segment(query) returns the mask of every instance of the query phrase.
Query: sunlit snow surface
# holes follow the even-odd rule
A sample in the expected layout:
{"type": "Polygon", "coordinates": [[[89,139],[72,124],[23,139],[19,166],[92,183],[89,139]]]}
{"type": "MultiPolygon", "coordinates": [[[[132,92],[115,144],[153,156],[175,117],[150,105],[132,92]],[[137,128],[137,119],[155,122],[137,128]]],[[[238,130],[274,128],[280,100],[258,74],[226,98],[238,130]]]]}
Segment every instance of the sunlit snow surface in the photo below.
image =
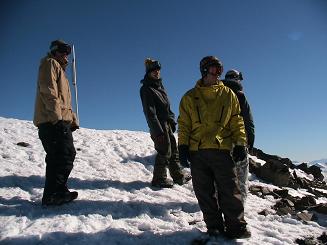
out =
{"type": "MultiPolygon", "coordinates": [[[[44,160],[45,154],[35,128],[31,122],[12,119],[0,118],[0,244],[148,244],[189,244],[192,239],[200,235],[200,230],[205,231],[205,226],[192,187],[192,182],[182,186],[175,185],[172,189],[155,189],[150,187],[155,153],[152,142],[148,133],[119,130],[102,131],[82,128],[74,133],[74,138],[77,154],[74,167],[69,180],[69,188],[79,192],[79,198],[72,203],[57,207],[41,208],[41,202],[44,180],[45,165],[44,160]],[[15,144],[22,141],[31,144],[27,147],[22,147],[15,144]]],[[[246,205],[246,219],[252,234],[251,239],[241,239],[231,242],[221,240],[221,244],[295,244],[295,239],[307,236],[317,236],[327,229],[314,222],[305,224],[288,216],[279,217],[271,208],[277,200],[268,195],[265,199],[249,194],[246,205]],[[271,215],[265,216],[257,214],[264,209],[271,211],[271,215]]],[[[252,175],[250,184],[262,185],[277,189],[272,185],[263,183],[252,175]]],[[[302,196],[306,190],[295,191],[291,194],[302,196]]],[[[319,202],[326,202],[327,200],[320,198],[319,202]]]]}

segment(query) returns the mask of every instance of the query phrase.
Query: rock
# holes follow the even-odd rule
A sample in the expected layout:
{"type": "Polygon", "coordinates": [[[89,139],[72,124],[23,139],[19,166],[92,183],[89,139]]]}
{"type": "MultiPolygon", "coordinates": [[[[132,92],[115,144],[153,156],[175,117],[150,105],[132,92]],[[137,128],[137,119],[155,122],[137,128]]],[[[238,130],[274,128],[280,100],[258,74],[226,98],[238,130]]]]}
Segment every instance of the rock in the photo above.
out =
{"type": "Polygon", "coordinates": [[[306,189],[309,187],[309,180],[308,180],[304,178],[298,178],[297,176],[296,180],[300,187],[306,189]]]}
{"type": "Polygon", "coordinates": [[[300,187],[300,186],[295,179],[291,177],[289,181],[288,187],[295,189],[299,189],[300,187]]]}
{"type": "Polygon", "coordinates": [[[313,194],[317,197],[327,197],[327,193],[323,192],[313,188],[309,187],[308,188],[308,192],[312,193],[313,194]]]}
{"type": "Polygon", "coordinates": [[[293,208],[289,206],[289,202],[284,199],[282,199],[277,202],[276,203],[273,208],[276,210],[276,214],[281,215],[293,214],[294,212],[293,208]]]}
{"type": "Polygon", "coordinates": [[[194,225],[200,222],[202,222],[202,220],[196,219],[193,220],[188,222],[190,226],[191,225],[194,225]]]}
{"type": "Polygon", "coordinates": [[[255,186],[253,185],[249,187],[249,191],[253,194],[256,194],[260,192],[261,194],[261,187],[259,186],[255,186]]]}
{"type": "Polygon", "coordinates": [[[308,167],[307,163],[302,163],[294,168],[299,169],[307,173],[308,171],[308,167]]]}
{"type": "Polygon", "coordinates": [[[326,232],[322,232],[324,233],[316,239],[321,242],[323,243],[321,244],[327,244],[327,236],[326,232]]]}
{"type": "Polygon", "coordinates": [[[20,146],[24,147],[28,147],[31,145],[29,143],[23,142],[18,142],[17,145],[20,146]]]}
{"type": "Polygon", "coordinates": [[[259,170],[260,172],[261,164],[257,162],[256,162],[250,158],[249,159],[249,172],[254,174],[258,176],[259,170]]]}
{"type": "Polygon", "coordinates": [[[321,170],[318,166],[313,165],[308,168],[309,173],[310,173],[315,177],[313,178],[321,181],[325,178],[324,177],[321,170]]]}
{"type": "Polygon", "coordinates": [[[315,220],[315,215],[313,213],[307,212],[300,212],[296,214],[297,218],[305,222],[311,221],[315,220]]]}
{"type": "Polygon", "coordinates": [[[263,210],[258,213],[260,215],[266,216],[272,213],[270,212],[266,209],[263,210]]]}
{"type": "Polygon", "coordinates": [[[295,208],[298,210],[302,210],[307,209],[311,207],[316,206],[316,201],[314,197],[310,196],[305,196],[303,197],[299,200],[295,202],[295,208]]]}
{"type": "Polygon", "coordinates": [[[264,153],[263,151],[257,148],[253,148],[252,153],[254,155],[260,159],[261,159],[267,162],[267,161],[271,160],[275,160],[281,162],[281,163],[286,165],[290,168],[294,168],[295,166],[289,158],[282,158],[276,155],[272,155],[264,153]]]}
{"type": "Polygon", "coordinates": [[[310,209],[313,210],[319,213],[323,214],[327,214],[327,203],[322,203],[317,205],[314,207],[310,209]]]}
{"type": "Polygon", "coordinates": [[[282,199],[284,202],[285,203],[290,207],[294,207],[295,206],[293,202],[290,200],[286,198],[282,199]]]}
{"type": "Polygon", "coordinates": [[[283,216],[282,215],[292,214],[293,212],[293,211],[290,207],[286,206],[284,207],[279,207],[276,211],[277,215],[283,216]]]}
{"type": "Polygon", "coordinates": [[[280,186],[288,186],[288,185],[290,178],[290,173],[287,166],[278,161],[274,160],[269,160],[261,167],[259,172],[260,172],[258,177],[259,177],[264,180],[268,181],[275,185],[280,186]]]}
{"type": "Polygon", "coordinates": [[[322,181],[324,179],[324,175],[323,177],[321,169],[317,166],[313,165],[309,167],[308,167],[307,163],[303,163],[297,166],[295,166],[295,168],[300,169],[306,173],[308,174],[312,174],[314,177],[314,179],[322,181]]]}
{"type": "Polygon", "coordinates": [[[300,245],[317,245],[317,243],[316,239],[312,237],[310,237],[303,239],[297,238],[295,242],[300,245]]]}
{"type": "Polygon", "coordinates": [[[278,196],[282,198],[286,198],[288,195],[288,190],[287,189],[283,189],[279,190],[278,189],[274,189],[273,192],[278,195],[278,196]]]}
{"type": "Polygon", "coordinates": [[[284,164],[288,166],[290,168],[294,168],[295,166],[292,161],[288,158],[281,158],[280,161],[284,164]]]}
{"type": "Polygon", "coordinates": [[[264,196],[267,195],[273,194],[272,193],[272,191],[267,187],[262,187],[261,191],[264,196]]]}

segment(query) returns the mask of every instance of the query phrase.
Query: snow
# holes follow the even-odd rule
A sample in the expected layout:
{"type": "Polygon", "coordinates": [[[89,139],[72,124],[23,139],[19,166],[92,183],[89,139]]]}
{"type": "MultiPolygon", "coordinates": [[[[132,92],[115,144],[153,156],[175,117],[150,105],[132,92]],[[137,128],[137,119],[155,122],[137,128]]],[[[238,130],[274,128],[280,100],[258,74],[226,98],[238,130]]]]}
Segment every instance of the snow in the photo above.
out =
{"type": "MultiPolygon", "coordinates": [[[[73,134],[77,153],[75,164],[68,183],[70,188],[79,192],[79,198],[72,203],[57,207],[41,208],[41,202],[44,180],[45,165],[44,160],[45,154],[36,130],[31,121],[0,118],[0,244],[153,244],[189,244],[192,239],[200,235],[200,230],[205,231],[205,225],[192,188],[192,182],[182,186],[175,185],[172,189],[153,189],[150,185],[155,154],[152,142],[148,133],[123,130],[110,130],[104,131],[82,128],[73,134]],[[27,147],[22,147],[15,144],[22,141],[31,144],[27,147]]],[[[295,244],[295,239],[308,236],[318,236],[327,229],[314,222],[305,224],[288,216],[278,216],[271,208],[277,200],[267,195],[265,199],[249,194],[244,212],[253,237],[247,239],[240,239],[235,242],[228,242],[221,239],[221,244],[295,244]],[[265,208],[272,213],[265,217],[257,214],[265,208]]],[[[263,182],[252,176],[249,184],[277,187],[263,182]]],[[[300,196],[306,193],[304,189],[297,192],[292,190],[292,194],[300,196]]],[[[319,198],[319,202],[326,202],[327,200],[319,198]]]]}

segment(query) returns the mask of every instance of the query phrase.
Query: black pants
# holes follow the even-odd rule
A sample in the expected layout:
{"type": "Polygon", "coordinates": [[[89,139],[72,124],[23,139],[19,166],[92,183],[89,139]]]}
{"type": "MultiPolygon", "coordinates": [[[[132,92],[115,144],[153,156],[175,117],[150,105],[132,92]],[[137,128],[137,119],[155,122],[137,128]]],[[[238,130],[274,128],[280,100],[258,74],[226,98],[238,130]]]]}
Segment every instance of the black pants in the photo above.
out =
{"type": "Polygon", "coordinates": [[[165,123],[164,133],[165,135],[165,139],[163,143],[157,144],[153,137],[150,137],[153,139],[157,153],[155,160],[153,176],[153,182],[159,182],[167,178],[167,167],[169,170],[170,174],[174,181],[176,181],[183,178],[184,175],[179,161],[179,157],[176,140],[171,128],[169,124],[165,123]]]}
{"type": "Polygon", "coordinates": [[[238,231],[247,225],[244,219],[244,208],[241,199],[241,195],[239,187],[237,183],[235,172],[235,165],[228,151],[221,151],[213,149],[205,149],[195,152],[191,152],[191,169],[193,186],[195,194],[204,217],[204,220],[208,228],[221,228],[226,225],[226,229],[238,231]],[[216,191],[218,195],[218,201],[217,198],[216,191]]]}
{"type": "Polygon", "coordinates": [[[73,143],[73,139],[72,134],[69,123],[64,122],[59,125],[53,125],[50,123],[46,123],[39,125],[39,137],[46,152],[46,156],[45,160],[46,164],[46,176],[43,197],[46,197],[56,192],[64,192],[68,190],[66,184],[70,173],[73,167],[73,163],[75,158],[76,152],[73,143]]]}

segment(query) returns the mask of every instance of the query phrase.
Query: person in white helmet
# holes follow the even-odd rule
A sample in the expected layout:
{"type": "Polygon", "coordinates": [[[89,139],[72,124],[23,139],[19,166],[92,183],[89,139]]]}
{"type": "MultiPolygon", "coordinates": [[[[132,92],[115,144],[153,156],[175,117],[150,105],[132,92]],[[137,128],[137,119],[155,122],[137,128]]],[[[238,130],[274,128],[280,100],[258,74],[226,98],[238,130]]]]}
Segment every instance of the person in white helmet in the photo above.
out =
{"type": "MultiPolygon", "coordinates": [[[[224,85],[228,87],[233,90],[237,97],[239,101],[241,110],[241,115],[244,121],[247,139],[247,143],[249,152],[253,152],[252,151],[254,145],[255,133],[255,128],[252,114],[250,106],[245,96],[241,82],[243,79],[242,73],[237,70],[233,69],[228,71],[225,75],[224,85]]],[[[236,167],[237,175],[242,195],[242,200],[244,204],[247,196],[248,188],[249,161],[248,157],[243,161],[237,162],[236,167]]]]}

